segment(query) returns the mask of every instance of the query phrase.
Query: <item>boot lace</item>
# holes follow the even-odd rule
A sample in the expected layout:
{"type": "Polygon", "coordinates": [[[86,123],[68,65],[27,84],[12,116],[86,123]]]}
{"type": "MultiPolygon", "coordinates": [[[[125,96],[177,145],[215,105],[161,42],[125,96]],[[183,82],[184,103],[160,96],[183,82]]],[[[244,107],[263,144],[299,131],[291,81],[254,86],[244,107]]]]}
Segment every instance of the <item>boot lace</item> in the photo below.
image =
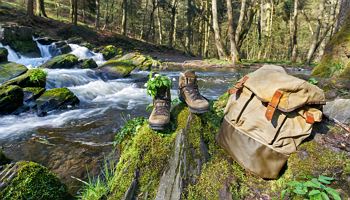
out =
{"type": "Polygon", "coordinates": [[[156,100],[154,104],[155,110],[155,114],[160,115],[168,116],[169,114],[169,102],[168,102],[165,100],[156,100]]]}

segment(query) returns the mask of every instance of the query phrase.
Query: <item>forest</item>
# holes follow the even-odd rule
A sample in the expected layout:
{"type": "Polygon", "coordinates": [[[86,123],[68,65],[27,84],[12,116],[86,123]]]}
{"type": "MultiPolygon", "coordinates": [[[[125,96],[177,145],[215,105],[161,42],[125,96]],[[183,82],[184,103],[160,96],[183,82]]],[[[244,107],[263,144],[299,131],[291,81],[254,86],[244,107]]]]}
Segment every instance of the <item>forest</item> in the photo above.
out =
{"type": "Polygon", "coordinates": [[[350,198],[350,0],[0,0],[0,199],[7,200],[133,200],[137,199],[154,200],[273,200],[277,199],[286,200],[345,200],[350,198]]]}

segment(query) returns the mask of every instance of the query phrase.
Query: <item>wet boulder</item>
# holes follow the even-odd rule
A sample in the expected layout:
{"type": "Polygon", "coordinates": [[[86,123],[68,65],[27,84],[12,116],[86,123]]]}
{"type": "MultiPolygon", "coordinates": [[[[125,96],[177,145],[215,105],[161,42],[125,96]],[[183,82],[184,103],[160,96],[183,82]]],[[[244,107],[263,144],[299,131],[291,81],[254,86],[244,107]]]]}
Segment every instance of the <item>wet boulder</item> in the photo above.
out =
{"type": "Polygon", "coordinates": [[[7,49],[5,48],[0,48],[0,62],[6,62],[7,61],[8,53],[7,49]]]}
{"type": "Polygon", "coordinates": [[[21,199],[36,199],[40,200],[49,199],[71,199],[66,186],[62,184],[56,175],[51,172],[45,167],[33,162],[22,161],[20,162],[14,163],[3,166],[0,173],[0,199],[6,200],[21,199]]]}
{"type": "Polygon", "coordinates": [[[110,45],[106,46],[99,52],[103,54],[104,59],[108,60],[118,55],[122,55],[123,51],[121,48],[118,48],[113,45],[110,45]]]}
{"type": "Polygon", "coordinates": [[[98,67],[98,66],[94,60],[90,58],[91,59],[85,59],[80,62],[80,64],[79,64],[82,69],[93,69],[98,67]]]}
{"type": "Polygon", "coordinates": [[[26,87],[40,87],[44,88],[46,84],[46,78],[47,74],[44,70],[40,69],[31,69],[26,72],[26,73],[19,76],[4,83],[4,85],[17,85],[23,88],[26,87]]]}
{"type": "Polygon", "coordinates": [[[42,38],[37,38],[36,41],[43,45],[49,45],[55,42],[57,42],[57,40],[47,37],[40,37],[42,38]]]}
{"type": "Polygon", "coordinates": [[[6,26],[5,25],[3,34],[4,36],[3,41],[2,39],[3,44],[8,45],[16,51],[23,55],[29,56],[36,57],[40,56],[40,51],[32,37],[33,35],[33,30],[31,27],[23,26],[11,25],[13,26],[6,26]]]}
{"type": "Polygon", "coordinates": [[[33,101],[40,97],[45,91],[45,88],[39,87],[25,87],[27,88],[23,88],[24,98],[24,102],[28,102],[33,101]]]}
{"type": "Polygon", "coordinates": [[[79,99],[75,96],[73,92],[66,88],[57,88],[49,90],[48,90],[43,93],[36,101],[37,107],[37,111],[39,116],[44,116],[49,112],[58,109],[65,109],[69,107],[70,106],[74,106],[78,104],[79,104],[79,99]]]}
{"type": "Polygon", "coordinates": [[[39,67],[42,68],[56,69],[59,68],[68,69],[73,68],[79,63],[78,59],[79,58],[74,55],[70,54],[62,54],[64,55],[60,55],[53,58],[42,65],[39,67]]]}
{"type": "Polygon", "coordinates": [[[98,72],[102,74],[105,78],[109,78],[111,79],[116,78],[120,78],[127,77],[136,67],[132,62],[126,61],[110,60],[98,68],[98,72]]]}
{"type": "Polygon", "coordinates": [[[10,85],[8,86],[1,86],[0,89],[0,115],[3,114],[9,114],[11,113],[21,106],[22,106],[23,102],[23,92],[21,88],[18,86],[10,85]]]}
{"type": "Polygon", "coordinates": [[[66,54],[72,51],[71,47],[64,41],[58,41],[60,42],[55,42],[55,43],[56,48],[61,52],[59,53],[66,54]]]}
{"type": "Polygon", "coordinates": [[[22,74],[26,73],[28,69],[23,65],[11,62],[3,62],[1,63],[0,64],[0,84],[1,84],[9,80],[19,76],[22,74]]]}
{"type": "Polygon", "coordinates": [[[160,62],[156,60],[149,56],[146,56],[142,54],[137,52],[132,52],[134,53],[129,53],[117,59],[117,60],[122,61],[128,61],[134,64],[137,68],[137,69],[144,70],[149,70],[153,67],[155,67],[160,66],[160,62]]]}
{"type": "Polygon", "coordinates": [[[336,120],[344,124],[349,125],[350,125],[350,99],[336,99],[336,100],[329,102],[324,106],[323,111],[324,115],[331,119],[336,120]]]}

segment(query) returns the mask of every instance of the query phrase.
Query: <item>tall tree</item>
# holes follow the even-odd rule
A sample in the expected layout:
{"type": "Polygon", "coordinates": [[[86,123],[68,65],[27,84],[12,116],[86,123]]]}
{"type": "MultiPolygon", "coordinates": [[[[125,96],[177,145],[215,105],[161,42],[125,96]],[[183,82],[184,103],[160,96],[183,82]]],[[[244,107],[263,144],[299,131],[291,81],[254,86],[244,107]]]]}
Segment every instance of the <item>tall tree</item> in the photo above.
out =
{"type": "Polygon", "coordinates": [[[212,0],[212,15],[213,27],[215,38],[215,44],[217,49],[218,55],[220,59],[227,59],[227,55],[224,49],[223,44],[221,38],[220,28],[218,18],[217,4],[217,0],[212,0]]]}
{"type": "Polygon", "coordinates": [[[350,1],[348,0],[340,0],[340,8],[337,21],[336,26],[336,33],[340,28],[341,27],[342,27],[345,22],[347,18],[347,15],[349,11],[350,7],[350,1]]]}
{"type": "Polygon", "coordinates": [[[297,56],[297,42],[298,24],[298,9],[299,3],[298,5],[298,0],[294,0],[294,8],[293,15],[291,21],[291,60],[292,62],[296,62],[297,56]]]}
{"type": "Polygon", "coordinates": [[[177,12],[178,0],[172,0],[170,7],[171,13],[170,29],[169,32],[169,42],[168,46],[170,47],[174,47],[174,43],[176,40],[176,34],[177,16],[177,12]]]}
{"type": "Polygon", "coordinates": [[[27,15],[31,18],[35,17],[34,16],[34,10],[33,12],[34,8],[34,1],[32,0],[27,0],[27,15]]]}
{"type": "Polygon", "coordinates": [[[312,73],[314,76],[327,77],[337,77],[344,78],[350,80],[350,59],[349,55],[350,49],[350,6],[348,6],[346,1],[342,1],[340,6],[347,9],[341,9],[338,16],[338,20],[342,20],[345,15],[344,21],[339,24],[339,31],[334,35],[326,46],[324,55],[319,63],[314,69],[312,73]]]}
{"type": "Polygon", "coordinates": [[[73,0],[73,24],[76,25],[77,25],[78,17],[78,0],[73,0]]]}
{"type": "Polygon", "coordinates": [[[95,24],[95,28],[98,29],[99,29],[100,23],[100,0],[96,0],[95,3],[96,9],[95,24]]]}
{"type": "Polygon", "coordinates": [[[38,16],[42,16],[47,17],[47,15],[45,11],[45,5],[44,0],[37,0],[36,2],[37,14],[38,16]]]}
{"type": "Polygon", "coordinates": [[[227,0],[227,6],[228,24],[228,34],[230,41],[231,59],[233,64],[235,64],[239,59],[239,53],[236,46],[235,35],[234,28],[233,13],[232,2],[231,0],[227,0]]]}
{"type": "Polygon", "coordinates": [[[128,9],[127,11],[128,7],[128,2],[127,0],[123,0],[122,7],[122,32],[123,35],[126,35],[127,31],[127,19],[128,15],[127,17],[128,9]]]}

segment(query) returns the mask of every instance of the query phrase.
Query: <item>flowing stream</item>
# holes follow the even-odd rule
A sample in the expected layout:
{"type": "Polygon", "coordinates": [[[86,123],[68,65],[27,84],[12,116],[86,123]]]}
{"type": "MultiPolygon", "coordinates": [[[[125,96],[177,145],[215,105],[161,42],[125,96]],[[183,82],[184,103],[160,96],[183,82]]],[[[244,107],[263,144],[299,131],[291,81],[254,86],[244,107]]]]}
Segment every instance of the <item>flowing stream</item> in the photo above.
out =
{"type": "MultiPolygon", "coordinates": [[[[99,173],[100,166],[106,156],[111,153],[114,148],[112,143],[115,133],[128,119],[138,116],[147,117],[148,113],[145,109],[153,100],[146,95],[146,91],[143,85],[147,80],[148,72],[141,71],[133,72],[129,78],[110,80],[105,80],[100,77],[92,69],[45,69],[48,73],[46,89],[62,87],[68,87],[80,100],[80,106],[62,111],[53,111],[43,118],[29,112],[18,115],[12,115],[0,116],[0,146],[3,146],[4,152],[11,158],[15,160],[31,160],[42,164],[48,167],[60,176],[63,181],[68,184],[71,192],[76,192],[80,184],[75,178],[87,179],[87,170],[91,176],[99,173]]],[[[226,91],[231,84],[248,71],[225,70],[227,71],[208,71],[198,72],[200,89],[202,94],[209,99],[215,99],[226,91]]],[[[54,44],[44,45],[37,43],[42,55],[38,58],[28,58],[17,53],[7,46],[9,53],[8,60],[23,64],[30,68],[34,68],[45,62],[57,54],[54,44]]],[[[74,44],[70,44],[73,54],[81,59],[92,58],[100,65],[105,62],[101,54],[95,53],[84,47],[74,44]]],[[[164,71],[159,73],[169,76],[173,81],[172,98],[176,98],[179,71],[164,71]]]]}

